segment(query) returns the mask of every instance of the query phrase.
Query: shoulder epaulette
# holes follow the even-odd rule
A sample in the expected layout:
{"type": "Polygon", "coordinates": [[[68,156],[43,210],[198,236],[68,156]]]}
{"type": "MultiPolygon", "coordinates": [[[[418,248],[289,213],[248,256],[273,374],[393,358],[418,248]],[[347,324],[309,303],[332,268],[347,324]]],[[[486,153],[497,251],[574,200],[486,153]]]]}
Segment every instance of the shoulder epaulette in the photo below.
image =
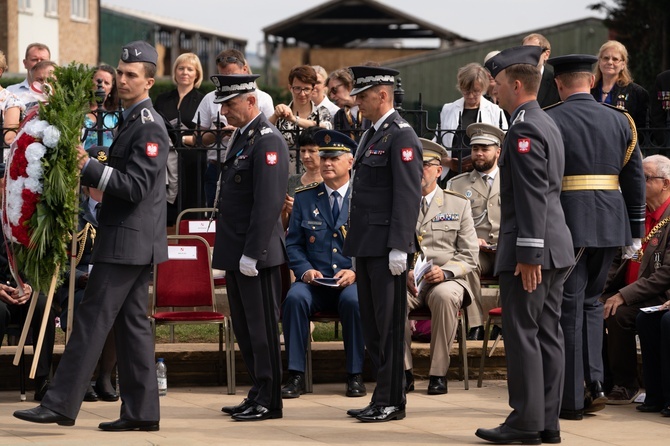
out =
{"type": "Polygon", "coordinates": [[[547,110],[560,105],[564,103],[564,101],[560,101],[558,102],[544,107],[541,109],[545,111],[547,110]]]}
{"type": "Polygon", "coordinates": [[[470,172],[463,172],[465,173],[457,174],[459,175],[453,177],[449,180],[447,184],[450,184],[455,181],[463,178],[467,178],[470,176],[470,172]]]}
{"type": "Polygon", "coordinates": [[[400,128],[406,128],[411,127],[409,123],[401,117],[398,117],[394,119],[394,123],[400,128]]]}
{"type": "Polygon", "coordinates": [[[295,189],[295,193],[297,193],[312,189],[317,187],[320,183],[318,182],[314,182],[309,184],[301,186],[300,186],[295,189]]]}
{"type": "Polygon", "coordinates": [[[143,125],[145,123],[148,122],[154,122],[154,118],[152,112],[147,108],[143,108],[140,113],[141,117],[141,121],[143,125]]]}
{"type": "Polygon", "coordinates": [[[450,194],[456,196],[465,200],[468,200],[464,195],[458,192],[448,189],[444,189],[444,192],[448,194],[450,194]]]}

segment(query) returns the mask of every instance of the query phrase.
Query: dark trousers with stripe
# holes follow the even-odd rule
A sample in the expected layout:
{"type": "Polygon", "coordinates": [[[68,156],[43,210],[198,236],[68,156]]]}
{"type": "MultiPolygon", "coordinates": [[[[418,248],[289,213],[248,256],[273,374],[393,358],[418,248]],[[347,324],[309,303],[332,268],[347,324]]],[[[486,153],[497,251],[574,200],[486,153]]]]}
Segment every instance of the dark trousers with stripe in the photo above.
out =
{"type": "Polygon", "coordinates": [[[406,313],[406,272],[394,277],[389,270],[388,257],[356,257],[357,284],[362,328],[366,346],[376,373],[376,386],[371,402],[378,406],[396,406],[405,403],[404,384],[404,336],[406,313]]]}
{"type": "Polygon", "coordinates": [[[244,361],[253,382],[247,398],[271,410],[282,409],[281,388],[282,368],[278,326],[281,285],[280,266],[260,269],[258,275],[254,277],[246,276],[238,271],[226,271],[227,289],[234,332],[244,361]]]}

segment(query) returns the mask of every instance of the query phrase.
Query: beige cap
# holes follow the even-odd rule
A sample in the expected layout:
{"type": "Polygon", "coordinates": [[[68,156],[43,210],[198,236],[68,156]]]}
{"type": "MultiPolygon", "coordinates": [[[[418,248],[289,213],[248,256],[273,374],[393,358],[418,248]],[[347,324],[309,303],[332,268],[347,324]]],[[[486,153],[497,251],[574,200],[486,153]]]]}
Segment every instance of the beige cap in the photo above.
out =
{"type": "Polygon", "coordinates": [[[442,145],[424,138],[419,138],[422,145],[423,151],[423,161],[440,160],[445,156],[449,155],[447,151],[442,145]]]}
{"type": "Polygon", "coordinates": [[[473,123],[467,127],[466,133],[470,140],[470,145],[480,144],[483,145],[489,145],[494,144],[501,147],[505,136],[505,132],[496,126],[485,123],[473,123]]]}

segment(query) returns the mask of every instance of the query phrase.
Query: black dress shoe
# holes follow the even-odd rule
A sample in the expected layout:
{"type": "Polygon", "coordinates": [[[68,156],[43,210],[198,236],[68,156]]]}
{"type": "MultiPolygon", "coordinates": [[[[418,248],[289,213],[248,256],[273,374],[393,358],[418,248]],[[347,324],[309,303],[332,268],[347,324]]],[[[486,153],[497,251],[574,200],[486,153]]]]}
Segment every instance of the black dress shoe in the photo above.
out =
{"type": "Polygon", "coordinates": [[[430,376],[429,381],[427,392],[429,395],[433,395],[444,394],[448,393],[447,384],[446,380],[444,376],[430,376]]]}
{"type": "Polygon", "coordinates": [[[235,413],[232,415],[232,419],[238,421],[259,421],[269,419],[283,418],[282,409],[271,410],[263,406],[256,404],[254,404],[242,412],[235,413]]]}
{"type": "Polygon", "coordinates": [[[32,409],[18,410],[13,413],[14,417],[26,421],[37,423],[49,424],[50,423],[55,423],[62,426],[72,426],[75,424],[75,420],[66,417],[40,405],[32,409]]]}
{"type": "Polygon", "coordinates": [[[412,370],[405,370],[405,393],[412,392],[415,388],[414,383],[414,379],[413,375],[412,370]]]}
{"type": "Polygon", "coordinates": [[[90,402],[94,402],[98,401],[98,394],[91,388],[89,388],[85,393],[83,401],[90,402]]]}
{"type": "Polygon", "coordinates": [[[287,382],[281,390],[282,394],[282,398],[297,398],[301,395],[306,393],[305,388],[305,382],[304,373],[291,372],[288,378],[287,382]]]}
{"type": "Polygon", "coordinates": [[[648,413],[655,413],[660,412],[664,409],[664,405],[658,405],[648,404],[644,403],[637,406],[636,405],[636,410],[641,412],[648,413]]]}
{"type": "Polygon", "coordinates": [[[362,413],[356,416],[359,421],[366,422],[385,422],[393,420],[400,420],[405,418],[406,414],[404,404],[397,406],[374,406],[371,410],[362,413]]]}
{"type": "Polygon", "coordinates": [[[483,340],[484,334],[484,327],[480,325],[480,326],[471,327],[466,337],[467,340],[483,340]]]}
{"type": "Polygon", "coordinates": [[[245,398],[241,403],[235,406],[226,406],[222,407],[221,411],[227,414],[232,415],[236,413],[240,413],[244,411],[255,404],[253,401],[245,398]]]}
{"type": "Polygon", "coordinates": [[[98,425],[99,429],[112,432],[131,431],[159,431],[159,421],[149,421],[131,420],[120,419],[110,422],[103,422],[98,425]]]}
{"type": "Polygon", "coordinates": [[[366,388],[362,378],[362,374],[350,374],[347,379],[346,397],[361,397],[367,394],[366,388]]]}
{"type": "Polygon", "coordinates": [[[374,405],[371,401],[366,407],[359,409],[351,409],[347,410],[347,415],[351,417],[356,417],[361,414],[368,412],[374,409],[374,405]]]}
{"type": "Polygon", "coordinates": [[[670,406],[663,408],[660,412],[660,414],[664,417],[670,417],[670,406]]]}
{"type": "Polygon", "coordinates": [[[559,418],[567,420],[582,420],[584,411],[581,409],[574,410],[570,409],[561,409],[559,414],[559,418]]]}
{"type": "Polygon", "coordinates": [[[560,431],[558,430],[545,430],[540,432],[540,435],[542,443],[552,444],[556,444],[561,443],[560,431]]]}
{"type": "Polygon", "coordinates": [[[538,445],[542,442],[540,432],[534,431],[525,431],[516,429],[506,425],[507,424],[502,424],[494,429],[484,429],[480,428],[475,432],[476,436],[485,440],[495,443],[501,444],[516,443],[538,445]]]}
{"type": "Polygon", "coordinates": [[[604,392],[602,383],[599,381],[594,381],[590,383],[585,391],[584,412],[587,413],[595,412],[603,409],[607,401],[607,398],[604,392]]]}
{"type": "Polygon", "coordinates": [[[99,390],[97,384],[93,386],[93,389],[96,394],[97,392],[98,399],[107,402],[115,402],[119,400],[119,396],[118,393],[114,392],[108,392],[99,390]]]}

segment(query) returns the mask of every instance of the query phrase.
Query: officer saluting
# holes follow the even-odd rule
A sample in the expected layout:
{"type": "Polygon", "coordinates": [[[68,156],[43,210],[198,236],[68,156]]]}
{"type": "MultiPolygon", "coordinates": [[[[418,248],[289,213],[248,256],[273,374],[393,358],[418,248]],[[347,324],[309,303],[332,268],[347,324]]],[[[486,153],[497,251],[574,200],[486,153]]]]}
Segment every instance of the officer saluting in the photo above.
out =
{"type": "Polygon", "coordinates": [[[149,321],[146,316],[151,265],[167,260],[165,168],[169,146],[168,135],[162,118],[153,108],[148,93],[153,84],[158,56],[156,50],[146,42],[136,41],[125,45],[117,70],[118,91],[124,105],[123,122],[109,150],[109,162],[107,166],[89,157],[83,147],[79,146],[82,185],[95,187],[104,193],[98,221],[98,230],[91,260],[95,265],[90,274],[83,300],[75,315],[73,331],[51,385],[40,405],[34,409],[15,411],[14,416],[27,421],[72,426],[76,418],[108,333],[113,327],[116,340],[120,385],[123,389],[120,420],[100,423],[99,428],[106,431],[158,431],[160,414],[154,362],[154,343],[149,321]]]}
{"type": "Polygon", "coordinates": [[[355,66],[350,68],[354,78],[354,88],[350,94],[356,97],[356,102],[364,118],[369,119],[374,124],[363,136],[356,153],[354,164],[354,175],[350,214],[350,229],[344,244],[344,254],[355,257],[359,303],[365,343],[377,374],[377,383],[370,405],[363,409],[351,409],[347,414],[365,422],[380,422],[405,418],[405,406],[403,358],[406,309],[405,285],[408,257],[417,250],[415,229],[421,196],[422,158],[422,147],[412,128],[393,108],[393,88],[397,71],[379,67],[355,66]]]}
{"type": "Polygon", "coordinates": [[[561,132],[565,147],[565,167],[562,185],[561,202],[572,237],[578,262],[565,283],[561,312],[561,323],[565,337],[566,371],[561,413],[562,419],[581,420],[584,412],[592,412],[603,409],[606,400],[603,387],[604,371],[602,356],[603,328],[603,306],[599,299],[604,288],[608,270],[619,247],[626,247],[623,258],[630,258],[641,246],[640,238],[644,235],[645,203],[645,186],[641,152],[636,142],[634,122],[623,110],[596,102],[590,94],[590,87],[593,81],[592,66],[597,60],[596,56],[575,54],[552,58],[547,61],[553,65],[559,93],[563,102],[547,109],[547,114],[553,118],[561,132]],[[585,396],[584,383],[588,386],[585,396]]]}
{"type": "Polygon", "coordinates": [[[253,384],[246,399],[240,405],[223,407],[222,411],[238,421],[253,421],[282,417],[281,384],[281,363],[278,324],[281,289],[280,265],[285,263],[283,228],[279,219],[288,182],[288,149],[284,138],[259,110],[255,91],[257,75],[215,75],[210,77],[217,88],[215,102],[221,104],[221,112],[237,130],[232,135],[222,164],[218,196],[215,205],[218,209],[216,240],[212,263],[214,268],[226,270],[227,288],[235,335],[253,384]]]}

